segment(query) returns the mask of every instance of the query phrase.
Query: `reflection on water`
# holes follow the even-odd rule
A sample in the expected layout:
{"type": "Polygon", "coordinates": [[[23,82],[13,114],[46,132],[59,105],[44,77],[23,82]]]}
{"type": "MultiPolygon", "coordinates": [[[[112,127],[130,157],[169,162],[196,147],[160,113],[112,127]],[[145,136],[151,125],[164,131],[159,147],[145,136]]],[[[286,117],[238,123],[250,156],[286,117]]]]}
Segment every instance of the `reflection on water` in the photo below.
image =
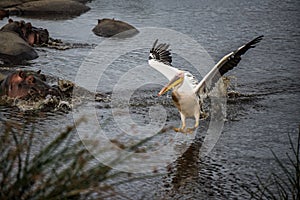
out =
{"type": "MultiPolygon", "coordinates": [[[[298,0],[284,1],[272,0],[260,1],[256,0],[252,1],[208,1],[198,0],[178,1],[164,0],[159,2],[150,0],[134,1],[92,1],[89,5],[92,9],[81,16],[74,19],[53,21],[49,20],[26,19],[36,26],[48,29],[51,37],[61,39],[65,42],[95,45],[101,44],[103,39],[94,35],[90,30],[96,25],[99,18],[114,18],[126,21],[138,28],[147,27],[162,27],[172,29],[188,35],[195,39],[208,51],[215,61],[253,37],[264,34],[265,38],[256,48],[246,53],[238,67],[229,74],[236,77],[235,84],[235,90],[243,95],[230,99],[227,108],[227,118],[221,138],[213,151],[206,158],[199,158],[198,154],[208,121],[203,121],[193,144],[177,161],[170,165],[169,173],[164,176],[142,181],[131,182],[115,189],[133,199],[150,199],[154,196],[158,198],[173,199],[205,198],[216,199],[242,199],[246,198],[244,191],[238,185],[244,183],[250,186],[255,182],[254,174],[259,174],[266,179],[270,171],[276,167],[270,148],[282,158],[289,150],[287,133],[294,134],[299,122],[300,110],[299,100],[300,92],[299,76],[300,72],[299,64],[300,58],[299,50],[300,28],[300,6],[298,0]]],[[[80,48],[74,48],[63,51],[49,48],[37,48],[39,58],[23,66],[16,66],[34,70],[41,69],[46,75],[74,81],[77,71],[84,59],[92,49],[84,46],[80,48]]],[[[73,119],[72,113],[62,113],[58,112],[26,114],[13,107],[0,106],[0,124],[8,120],[24,123],[28,122],[35,126],[40,134],[40,140],[46,142],[60,129],[66,124],[72,123],[73,119]]],[[[168,122],[172,125],[181,123],[176,109],[170,102],[170,98],[166,98],[160,102],[166,107],[169,114],[168,122]]],[[[98,104],[99,120],[106,119],[109,115],[108,108],[110,103],[98,104]]],[[[142,108],[135,111],[136,120],[147,123],[148,109],[142,108]]],[[[144,102],[149,103],[149,94],[156,95],[157,91],[152,88],[141,93],[145,98],[144,102]]],[[[115,73],[110,73],[112,81],[123,72],[115,67],[115,73]]],[[[112,87],[104,82],[98,88],[99,92],[112,87]]],[[[130,59],[141,60],[142,53],[136,53],[130,59]]],[[[177,66],[181,64],[178,58],[174,57],[177,66]]],[[[0,27],[7,22],[0,20],[0,27]]],[[[109,128],[105,129],[108,133],[114,130],[109,128]]],[[[125,59],[123,63],[133,64],[125,59]]],[[[22,20],[15,16],[14,20],[22,20]]],[[[8,70],[2,68],[1,73],[8,70]]]]}

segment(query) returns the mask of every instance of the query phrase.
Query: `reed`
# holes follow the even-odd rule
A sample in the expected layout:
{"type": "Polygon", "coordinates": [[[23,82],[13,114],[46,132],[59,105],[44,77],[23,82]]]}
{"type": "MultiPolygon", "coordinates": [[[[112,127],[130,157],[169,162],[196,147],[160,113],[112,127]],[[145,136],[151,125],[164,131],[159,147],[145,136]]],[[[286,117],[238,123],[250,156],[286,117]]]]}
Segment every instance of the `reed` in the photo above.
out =
{"type": "Polygon", "coordinates": [[[300,200],[300,126],[299,124],[298,132],[297,141],[294,143],[289,133],[288,135],[289,141],[292,152],[291,154],[286,154],[288,162],[284,162],[271,150],[275,160],[279,167],[281,171],[281,173],[276,172],[272,172],[269,177],[267,182],[262,181],[262,180],[258,175],[257,178],[258,182],[255,189],[251,189],[246,186],[242,186],[245,190],[251,197],[251,199],[255,199],[259,200],[263,199],[280,200],[300,200]]]}
{"type": "MultiPolygon", "coordinates": [[[[113,187],[117,184],[120,184],[125,181],[110,181],[115,179],[124,172],[117,171],[108,166],[106,166],[99,162],[95,162],[94,157],[84,147],[80,141],[74,141],[74,133],[75,125],[66,127],[56,138],[33,155],[32,151],[35,134],[34,128],[30,131],[24,131],[24,125],[20,125],[15,123],[7,123],[4,127],[4,131],[1,135],[0,142],[0,200],[24,200],[28,199],[32,200],[47,199],[84,199],[96,197],[98,199],[112,196],[116,194],[113,187]]],[[[147,141],[146,140],[127,148],[133,150],[147,141]]],[[[123,158],[115,158],[114,163],[121,163],[123,158]]],[[[138,179],[131,177],[128,181],[138,179]]],[[[139,180],[148,177],[138,177],[139,180]]]]}

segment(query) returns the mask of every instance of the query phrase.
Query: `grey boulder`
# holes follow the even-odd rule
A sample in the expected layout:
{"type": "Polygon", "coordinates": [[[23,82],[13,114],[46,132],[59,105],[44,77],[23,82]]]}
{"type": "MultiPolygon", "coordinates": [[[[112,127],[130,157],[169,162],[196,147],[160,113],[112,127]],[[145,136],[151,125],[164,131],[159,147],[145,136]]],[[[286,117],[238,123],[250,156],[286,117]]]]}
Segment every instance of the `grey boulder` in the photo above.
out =
{"type": "Polygon", "coordinates": [[[129,37],[134,35],[138,33],[139,32],[136,28],[129,24],[125,22],[113,19],[109,19],[105,18],[104,19],[100,19],[99,18],[98,23],[92,30],[94,33],[95,34],[102,37],[109,37],[117,35],[117,36],[124,37],[129,37]]]}
{"type": "Polygon", "coordinates": [[[1,60],[6,63],[12,63],[17,64],[22,62],[25,61],[36,59],[38,56],[37,52],[24,40],[17,34],[13,32],[7,31],[0,31],[0,60],[1,60]]]}

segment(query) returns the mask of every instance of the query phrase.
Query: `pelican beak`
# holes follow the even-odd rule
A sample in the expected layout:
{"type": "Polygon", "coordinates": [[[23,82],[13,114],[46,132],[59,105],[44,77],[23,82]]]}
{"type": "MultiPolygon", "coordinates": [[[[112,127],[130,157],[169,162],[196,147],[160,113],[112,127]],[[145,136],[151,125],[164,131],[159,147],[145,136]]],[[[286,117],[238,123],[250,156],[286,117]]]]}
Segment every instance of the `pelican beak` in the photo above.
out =
{"type": "Polygon", "coordinates": [[[183,81],[183,77],[177,76],[174,77],[174,78],[170,80],[170,81],[166,86],[162,88],[160,92],[159,91],[158,96],[161,96],[162,95],[171,89],[178,85],[183,81]]]}

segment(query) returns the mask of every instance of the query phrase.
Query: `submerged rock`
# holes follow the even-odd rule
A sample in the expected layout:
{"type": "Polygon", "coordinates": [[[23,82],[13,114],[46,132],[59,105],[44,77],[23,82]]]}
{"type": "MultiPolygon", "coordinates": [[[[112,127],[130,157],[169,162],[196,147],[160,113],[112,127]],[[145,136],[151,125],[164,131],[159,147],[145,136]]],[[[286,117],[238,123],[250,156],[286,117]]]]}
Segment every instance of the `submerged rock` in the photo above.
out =
{"type": "Polygon", "coordinates": [[[13,32],[7,31],[0,31],[0,58],[3,62],[16,64],[24,61],[36,59],[38,56],[37,52],[24,40],[17,34],[13,32]]]}
{"type": "Polygon", "coordinates": [[[93,0],[72,0],[83,4],[85,4],[92,1],[93,0]]]}
{"type": "Polygon", "coordinates": [[[83,4],[76,1],[70,0],[45,0],[41,1],[36,1],[25,3],[17,7],[21,12],[24,16],[38,17],[45,18],[55,17],[56,18],[66,18],[71,17],[78,16],[85,12],[86,12],[91,9],[87,6],[83,4]]]}
{"type": "Polygon", "coordinates": [[[95,34],[102,37],[110,37],[119,34],[120,37],[129,37],[134,35],[138,33],[139,32],[136,28],[129,24],[125,22],[113,19],[109,19],[105,18],[104,19],[100,19],[99,18],[98,23],[92,30],[94,33],[95,34]]]}
{"type": "Polygon", "coordinates": [[[9,11],[2,9],[0,9],[0,20],[1,20],[6,17],[9,17],[9,11]]]}
{"type": "Polygon", "coordinates": [[[23,0],[1,0],[0,3],[0,8],[5,8],[14,6],[24,3],[22,2],[26,2],[23,0]]]}
{"type": "Polygon", "coordinates": [[[77,16],[91,9],[87,6],[83,4],[89,1],[87,0],[5,0],[2,2],[0,2],[0,7],[5,8],[9,11],[10,15],[21,15],[31,17],[39,18],[58,19],[56,18],[63,19],[77,16]]]}

